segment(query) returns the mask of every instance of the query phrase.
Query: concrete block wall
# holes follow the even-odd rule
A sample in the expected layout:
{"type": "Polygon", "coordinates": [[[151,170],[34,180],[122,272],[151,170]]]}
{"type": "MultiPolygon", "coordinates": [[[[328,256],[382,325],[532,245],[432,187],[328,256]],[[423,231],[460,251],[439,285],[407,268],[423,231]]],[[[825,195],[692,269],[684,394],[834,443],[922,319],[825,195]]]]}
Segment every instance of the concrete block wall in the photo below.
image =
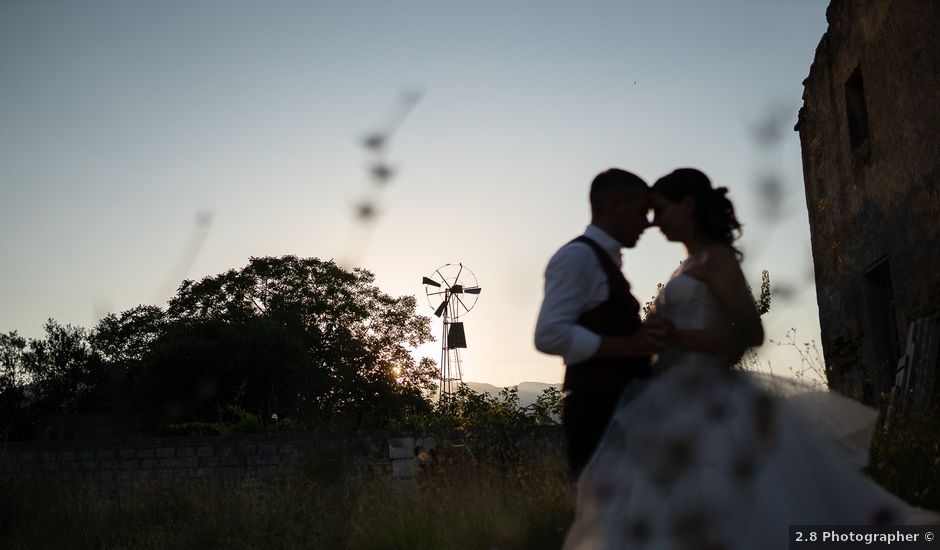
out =
{"type": "MultiPolygon", "coordinates": [[[[376,474],[406,483],[413,482],[420,474],[438,463],[455,463],[473,458],[466,434],[451,432],[432,435],[392,437],[388,432],[361,433],[289,433],[227,436],[161,437],[74,441],[11,442],[0,443],[0,477],[57,481],[91,481],[104,483],[125,481],[206,479],[223,480],[270,479],[288,475],[302,468],[338,473],[376,474]]],[[[517,438],[519,447],[534,456],[542,452],[562,452],[563,446],[560,429],[548,427],[520,434],[517,438]]]]}
{"type": "Polygon", "coordinates": [[[266,434],[219,437],[208,436],[141,438],[103,440],[7,443],[0,445],[0,474],[20,478],[40,478],[58,481],[133,481],[137,480],[270,478],[289,474],[293,469],[307,465],[365,469],[372,467],[380,470],[387,461],[387,436],[372,434],[356,436],[345,434],[299,434],[266,434]]]}

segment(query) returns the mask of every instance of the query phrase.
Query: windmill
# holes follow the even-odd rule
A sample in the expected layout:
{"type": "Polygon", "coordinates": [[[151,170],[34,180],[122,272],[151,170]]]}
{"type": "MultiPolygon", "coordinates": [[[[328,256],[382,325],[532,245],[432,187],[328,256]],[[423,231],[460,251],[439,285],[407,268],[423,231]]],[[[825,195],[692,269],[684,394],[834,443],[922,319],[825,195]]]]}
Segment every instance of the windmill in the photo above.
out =
{"type": "Polygon", "coordinates": [[[440,379],[439,398],[452,394],[462,381],[461,363],[459,350],[467,347],[466,338],[463,324],[459,319],[473,308],[477,301],[481,290],[473,273],[463,263],[445,265],[435,270],[431,277],[424,276],[422,280],[430,306],[434,309],[434,315],[443,319],[443,329],[441,341],[440,379]]]}

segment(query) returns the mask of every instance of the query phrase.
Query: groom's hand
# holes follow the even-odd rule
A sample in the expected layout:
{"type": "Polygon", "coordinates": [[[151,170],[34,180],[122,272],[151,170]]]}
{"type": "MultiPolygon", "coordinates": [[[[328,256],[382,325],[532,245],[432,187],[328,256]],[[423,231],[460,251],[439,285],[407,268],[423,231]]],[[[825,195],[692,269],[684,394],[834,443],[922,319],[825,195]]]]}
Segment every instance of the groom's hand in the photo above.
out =
{"type": "Polygon", "coordinates": [[[601,345],[596,354],[596,358],[613,357],[640,357],[652,355],[661,352],[675,331],[673,324],[662,318],[651,318],[638,331],[628,336],[617,337],[613,336],[602,337],[601,345]]]}
{"type": "Polygon", "coordinates": [[[658,327],[649,327],[643,326],[635,333],[624,338],[625,344],[622,355],[627,356],[646,356],[658,353],[665,347],[666,336],[665,331],[658,327]]]}
{"type": "Polygon", "coordinates": [[[653,340],[661,342],[663,347],[674,337],[676,329],[672,322],[660,316],[650,316],[644,323],[641,330],[645,330],[653,340]]]}

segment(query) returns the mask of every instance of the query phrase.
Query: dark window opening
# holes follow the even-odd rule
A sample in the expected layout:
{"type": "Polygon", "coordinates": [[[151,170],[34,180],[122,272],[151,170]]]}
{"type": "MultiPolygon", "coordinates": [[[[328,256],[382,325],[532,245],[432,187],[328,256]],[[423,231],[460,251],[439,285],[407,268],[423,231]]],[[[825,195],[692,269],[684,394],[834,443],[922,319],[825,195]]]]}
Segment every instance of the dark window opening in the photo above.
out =
{"type": "Polygon", "coordinates": [[[866,383],[863,386],[863,393],[862,402],[871,405],[876,404],[874,398],[874,388],[872,384],[866,383]]]}
{"type": "Polygon", "coordinates": [[[872,335],[872,341],[879,360],[879,364],[883,365],[878,374],[884,390],[890,389],[894,384],[898,360],[901,355],[901,351],[897,318],[896,304],[891,275],[890,263],[886,258],[870,269],[866,276],[869,300],[869,323],[872,335]]]}
{"type": "Polygon", "coordinates": [[[869,135],[869,129],[867,109],[864,96],[863,81],[860,66],[857,66],[845,84],[845,95],[851,148],[854,152],[864,145],[868,145],[869,135]]]}

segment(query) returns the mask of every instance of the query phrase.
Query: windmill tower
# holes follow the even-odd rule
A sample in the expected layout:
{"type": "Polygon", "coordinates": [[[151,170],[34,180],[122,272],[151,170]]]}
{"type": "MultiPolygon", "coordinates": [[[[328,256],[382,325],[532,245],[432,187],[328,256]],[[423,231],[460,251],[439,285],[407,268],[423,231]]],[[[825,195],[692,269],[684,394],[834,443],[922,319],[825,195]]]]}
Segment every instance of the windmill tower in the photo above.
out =
{"type": "Polygon", "coordinates": [[[462,368],[459,350],[467,347],[465,332],[460,318],[468,313],[476,304],[481,290],[473,273],[461,263],[441,266],[429,277],[422,277],[429,304],[434,310],[434,315],[443,319],[443,330],[441,338],[441,349],[439,397],[442,398],[453,393],[462,381],[462,368]]]}

